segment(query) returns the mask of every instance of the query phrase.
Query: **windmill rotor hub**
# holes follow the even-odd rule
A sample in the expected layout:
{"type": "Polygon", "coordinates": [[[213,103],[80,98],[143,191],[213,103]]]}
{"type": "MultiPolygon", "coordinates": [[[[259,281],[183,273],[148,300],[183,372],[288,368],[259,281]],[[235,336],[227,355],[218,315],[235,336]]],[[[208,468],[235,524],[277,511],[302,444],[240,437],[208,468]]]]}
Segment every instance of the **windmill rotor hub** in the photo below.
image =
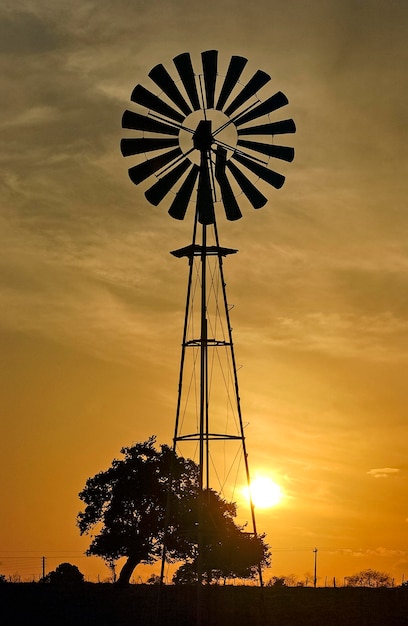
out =
{"type": "Polygon", "coordinates": [[[202,152],[207,152],[209,151],[214,141],[211,130],[212,124],[210,120],[201,120],[198,125],[196,130],[193,135],[193,142],[194,148],[202,152]]]}
{"type": "Polygon", "coordinates": [[[214,109],[205,110],[205,120],[203,111],[194,111],[184,121],[183,126],[194,131],[194,133],[181,129],[179,135],[179,144],[182,151],[187,157],[190,162],[199,165],[200,163],[200,148],[195,144],[194,137],[197,134],[199,125],[203,121],[207,121],[211,122],[211,142],[207,149],[210,149],[213,154],[216,150],[218,145],[222,145],[227,146],[227,161],[231,158],[237,147],[238,136],[236,127],[230,123],[230,119],[222,112],[214,109]],[[220,127],[223,130],[219,131],[220,127]]]}

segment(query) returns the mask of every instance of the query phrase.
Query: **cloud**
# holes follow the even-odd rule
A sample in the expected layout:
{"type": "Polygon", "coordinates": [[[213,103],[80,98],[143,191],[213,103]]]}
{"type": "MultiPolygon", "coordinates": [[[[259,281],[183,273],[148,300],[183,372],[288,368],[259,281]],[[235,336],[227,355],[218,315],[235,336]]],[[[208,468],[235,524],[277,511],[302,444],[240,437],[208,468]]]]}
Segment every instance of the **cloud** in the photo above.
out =
{"type": "Polygon", "coordinates": [[[372,469],[367,472],[367,474],[375,478],[387,478],[391,476],[400,472],[400,469],[396,468],[395,468],[383,467],[385,468],[380,468],[372,469]]]}
{"type": "Polygon", "coordinates": [[[333,554],[338,553],[355,557],[375,556],[382,557],[400,557],[408,554],[407,550],[396,549],[381,547],[382,546],[371,549],[363,549],[341,548],[333,551],[327,550],[333,554]]]}

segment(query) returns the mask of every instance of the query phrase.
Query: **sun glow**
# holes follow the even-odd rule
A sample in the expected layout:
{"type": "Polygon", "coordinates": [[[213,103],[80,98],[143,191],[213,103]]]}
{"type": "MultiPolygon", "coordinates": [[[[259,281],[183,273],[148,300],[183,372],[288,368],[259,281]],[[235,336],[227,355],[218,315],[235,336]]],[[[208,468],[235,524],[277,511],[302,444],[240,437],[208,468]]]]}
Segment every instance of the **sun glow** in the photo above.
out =
{"type": "Polygon", "coordinates": [[[249,497],[249,490],[251,495],[253,503],[256,508],[269,508],[278,505],[281,501],[283,497],[283,494],[280,486],[267,476],[258,476],[251,480],[250,488],[245,487],[244,491],[247,498],[249,497]]]}

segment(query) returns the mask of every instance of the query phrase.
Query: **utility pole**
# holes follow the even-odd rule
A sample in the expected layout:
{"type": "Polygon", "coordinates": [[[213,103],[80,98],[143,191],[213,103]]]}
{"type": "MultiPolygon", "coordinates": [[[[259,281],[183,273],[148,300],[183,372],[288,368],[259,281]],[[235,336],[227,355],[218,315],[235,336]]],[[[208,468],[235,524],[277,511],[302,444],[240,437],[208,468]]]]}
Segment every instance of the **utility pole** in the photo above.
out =
{"type": "Polygon", "coordinates": [[[43,582],[45,582],[46,562],[46,558],[44,555],[42,558],[42,576],[43,582]]]}
{"type": "Polygon", "coordinates": [[[314,554],[314,588],[316,588],[317,584],[317,555],[318,549],[316,548],[313,550],[314,554]]]}

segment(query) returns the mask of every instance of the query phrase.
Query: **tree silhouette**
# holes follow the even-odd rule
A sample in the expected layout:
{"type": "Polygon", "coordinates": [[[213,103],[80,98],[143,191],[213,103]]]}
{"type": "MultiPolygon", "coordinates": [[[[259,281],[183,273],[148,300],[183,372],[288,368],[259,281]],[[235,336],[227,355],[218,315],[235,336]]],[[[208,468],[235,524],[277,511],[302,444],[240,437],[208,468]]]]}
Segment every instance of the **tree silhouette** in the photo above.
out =
{"type": "Polygon", "coordinates": [[[150,575],[146,581],[146,584],[153,585],[159,585],[161,581],[159,576],[158,575],[153,573],[153,574],[150,575]]]}
{"type": "Polygon", "coordinates": [[[86,506],[84,511],[78,514],[77,521],[81,534],[94,534],[86,554],[101,556],[109,565],[121,557],[127,557],[117,580],[118,585],[127,584],[136,566],[141,563],[151,564],[161,556],[163,542],[166,546],[166,559],[171,562],[186,561],[197,570],[198,558],[198,545],[201,546],[201,570],[210,579],[214,577],[252,576],[258,563],[267,559],[268,550],[261,537],[253,537],[235,524],[236,506],[226,502],[212,490],[199,491],[199,468],[193,461],[178,456],[165,444],[155,449],[155,437],[151,437],[147,441],[121,450],[124,458],[120,460],[115,459],[109,469],[88,479],[79,496],[86,506]]]}
{"type": "Polygon", "coordinates": [[[267,582],[266,587],[288,587],[303,586],[303,584],[298,582],[296,574],[290,574],[288,575],[274,576],[267,582]]]}
{"type": "Polygon", "coordinates": [[[201,494],[201,498],[197,499],[197,507],[194,513],[194,527],[189,530],[194,542],[194,553],[190,563],[192,571],[198,573],[199,565],[204,579],[208,584],[215,580],[231,578],[251,578],[257,575],[260,565],[264,566],[269,564],[269,549],[264,540],[264,536],[255,536],[251,533],[245,532],[243,527],[238,526],[234,520],[236,516],[236,505],[225,501],[215,491],[208,489],[201,494]],[[198,549],[199,543],[201,547],[201,555],[199,558],[198,549]]]}
{"type": "Polygon", "coordinates": [[[268,582],[266,586],[271,587],[284,587],[288,586],[286,581],[286,577],[284,576],[273,576],[268,582]]]}
{"type": "Polygon", "coordinates": [[[62,584],[67,585],[80,584],[84,582],[84,575],[80,571],[77,566],[71,564],[66,562],[67,563],[62,563],[53,571],[48,573],[45,577],[39,581],[53,584],[62,584]]]}
{"type": "MultiPolygon", "coordinates": [[[[232,578],[252,578],[259,574],[259,566],[266,566],[270,564],[268,547],[264,542],[264,536],[255,537],[251,534],[245,532],[234,524],[234,529],[227,532],[220,529],[210,537],[206,535],[206,542],[202,547],[203,553],[201,567],[202,580],[208,584],[232,578]]],[[[173,577],[173,584],[192,584],[198,581],[198,553],[195,558],[185,563],[178,568],[173,577]]]]}
{"type": "Polygon", "coordinates": [[[374,588],[383,587],[391,587],[393,583],[391,576],[387,573],[376,570],[371,569],[367,569],[359,572],[351,576],[345,578],[346,586],[357,587],[376,587],[374,588]]]}
{"type": "Polygon", "coordinates": [[[114,459],[110,468],[88,479],[79,496],[86,506],[84,511],[78,514],[77,522],[81,535],[96,531],[86,554],[100,556],[109,564],[121,557],[126,557],[126,561],[121,570],[117,581],[119,585],[127,584],[136,566],[141,563],[151,564],[160,556],[165,527],[167,526],[167,556],[169,560],[181,560],[190,552],[191,546],[181,528],[182,523],[191,508],[193,500],[197,497],[198,483],[198,468],[194,462],[177,456],[168,446],[162,445],[159,450],[155,449],[155,437],[150,437],[147,441],[121,450],[125,458],[121,460],[114,459]],[[169,519],[165,520],[168,503],[170,512],[169,519]]]}

